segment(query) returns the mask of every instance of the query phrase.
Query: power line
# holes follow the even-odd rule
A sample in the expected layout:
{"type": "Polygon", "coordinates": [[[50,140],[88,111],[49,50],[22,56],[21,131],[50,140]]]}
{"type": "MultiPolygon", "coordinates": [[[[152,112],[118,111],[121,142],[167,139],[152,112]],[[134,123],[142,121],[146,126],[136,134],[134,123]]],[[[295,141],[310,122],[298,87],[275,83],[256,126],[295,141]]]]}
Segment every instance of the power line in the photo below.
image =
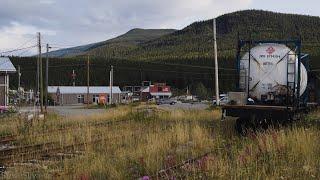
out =
{"type": "MultiPolygon", "coordinates": [[[[196,68],[207,69],[214,70],[214,67],[204,66],[193,65],[181,64],[164,63],[149,62],[145,62],[151,64],[163,65],[176,66],[189,67],[196,68]]],[[[233,71],[238,69],[230,68],[217,68],[223,70],[228,70],[233,71]]]]}
{"type": "MultiPolygon", "coordinates": [[[[147,63],[161,65],[177,66],[187,67],[194,68],[205,69],[210,70],[214,70],[214,67],[199,66],[193,65],[177,64],[166,64],[168,63],[164,64],[158,63],[149,62],[147,63]]],[[[217,69],[221,70],[236,71],[237,71],[237,69],[231,68],[221,68],[221,67],[217,69]]],[[[100,66],[99,64],[98,66],[100,66]]]]}
{"type": "MultiPolygon", "coordinates": [[[[171,70],[165,70],[151,69],[145,68],[143,69],[142,70],[142,71],[146,71],[159,72],[176,73],[187,73],[203,75],[213,75],[213,73],[211,72],[206,73],[204,72],[199,73],[201,72],[188,71],[184,70],[183,71],[171,70]]],[[[127,67],[116,66],[113,68],[118,69],[123,69],[128,70],[139,71],[140,69],[141,68],[127,67]]],[[[93,64],[92,65],[93,67],[100,68],[104,68],[104,67],[99,65],[93,64]]],[[[234,73],[223,73],[226,74],[231,74],[233,75],[238,74],[236,72],[234,73]]]]}
{"type": "MultiPolygon", "coordinates": [[[[172,70],[166,70],[154,69],[144,68],[146,69],[142,69],[142,71],[149,72],[157,72],[172,73],[189,74],[206,75],[213,75],[213,73],[211,72],[198,72],[190,71],[182,70],[184,71],[172,70]]],[[[70,64],[68,65],[51,65],[48,67],[52,69],[54,68],[71,67],[84,67],[87,65],[85,64],[70,64]]],[[[116,69],[129,70],[136,71],[140,71],[140,68],[128,67],[115,66],[114,68],[116,69]]],[[[105,66],[102,66],[97,64],[93,64],[91,63],[90,65],[95,68],[105,69],[105,66]]],[[[234,72],[232,73],[230,72],[226,73],[226,72],[222,73],[219,74],[223,75],[235,75],[238,73],[234,72]]],[[[29,68],[29,70],[33,69],[35,68],[29,68]]],[[[28,69],[27,67],[26,69],[28,69]]]]}
{"type": "Polygon", "coordinates": [[[85,45],[65,45],[53,43],[50,43],[50,45],[64,47],[74,47],[83,46],[87,46],[85,45]]]}
{"type": "Polygon", "coordinates": [[[24,54],[28,52],[30,52],[31,49],[28,49],[16,55],[20,57],[24,54]]]}
{"type": "Polygon", "coordinates": [[[4,54],[13,52],[27,49],[33,48],[37,46],[38,45],[35,45],[31,46],[23,48],[19,48],[8,51],[6,51],[0,52],[0,54],[4,54]]]}
{"type": "Polygon", "coordinates": [[[36,38],[34,37],[31,38],[21,45],[16,48],[21,48],[36,38]]]}
{"type": "MultiPolygon", "coordinates": [[[[168,70],[147,69],[144,69],[141,71],[148,72],[158,72],[169,73],[184,74],[203,75],[214,75],[214,73],[210,72],[202,72],[186,71],[168,70]]],[[[76,66],[85,68],[86,64],[79,64],[77,65],[50,65],[49,68],[54,69],[59,69],[62,67],[76,67],[76,66]]],[[[123,70],[140,71],[140,68],[126,67],[115,66],[114,69],[123,70]]],[[[219,72],[219,75],[228,76],[233,76],[238,74],[236,72],[232,73],[228,72],[229,73],[223,72],[225,73],[219,72]]],[[[105,66],[95,65],[96,64],[91,64],[89,65],[95,69],[99,68],[101,69],[105,69],[105,66]]],[[[29,70],[31,71],[35,69],[33,68],[24,68],[24,70],[29,70]]],[[[62,69],[61,72],[62,72],[66,71],[62,69]]]]}
{"type": "Polygon", "coordinates": [[[0,52],[0,54],[8,53],[21,50],[29,48],[30,47],[21,48],[24,46],[29,43],[36,38],[34,37],[33,37],[29,39],[23,43],[15,49],[11,50],[7,50],[7,51],[0,52]]]}

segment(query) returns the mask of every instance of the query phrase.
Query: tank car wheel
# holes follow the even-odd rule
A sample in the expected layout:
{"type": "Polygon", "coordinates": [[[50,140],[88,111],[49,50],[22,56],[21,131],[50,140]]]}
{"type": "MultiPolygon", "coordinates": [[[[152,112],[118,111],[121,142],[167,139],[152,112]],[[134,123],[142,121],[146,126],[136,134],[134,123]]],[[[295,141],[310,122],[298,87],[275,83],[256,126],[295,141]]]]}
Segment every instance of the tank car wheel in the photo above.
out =
{"type": "Polygon", "coordinates": [[[237,132],[241,135],[244,135],[245,134],[244,131],[245,128],[243,123],[243,119],[242,118],[238,118],[236,121],[235,128],[237,132]]]}
{"type": "Polygon", "coordinates": [[[236,121],[235,128],[238,133],[243,136],[247,134],[250,130],[251,132],[252,125],[251,127],[251,123],[249,123],[247,119],[243,118],[238,118],[236,121]]]}

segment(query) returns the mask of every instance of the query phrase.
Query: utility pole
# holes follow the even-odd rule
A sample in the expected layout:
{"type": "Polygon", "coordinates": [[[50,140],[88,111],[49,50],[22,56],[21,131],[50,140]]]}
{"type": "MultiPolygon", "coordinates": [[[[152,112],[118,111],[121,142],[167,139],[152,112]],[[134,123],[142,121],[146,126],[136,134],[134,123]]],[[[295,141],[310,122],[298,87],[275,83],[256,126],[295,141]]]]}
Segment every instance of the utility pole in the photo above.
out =
{"type": "Polygon", "coordinates": [[[110,98],[109,102],[110,106],[113,102],[112,99],[113,101],[113,94],[112,90],[113,84],[113,67],[111,64],[110,77],[110,98]]]}
{"type": "Polygon", "coordinates": [[[21,78],[21,74],[20,65],[18,65],[18,86],[17,93],[18,91],[19,105],[21,101],[21,94],[20,87],[21,81],[20,83],[21,78]]]}
{"type": "Polygon", "coordinates": [[[36,94],[38,94],[39,90],[39,65],[40,61],[39,58],[40,60],[41,48],[41,38],[40,40],[41,36],[39,31],[37,34],[38,41],[37,39],[38,51],[37,65],[37,69],[36,82],[36,94]]]}
{"type": "Polygon", "coordinates": [[[39,58],[40,62],[39,60],[40,64],[39,62],[40,70],[40,101],[41,113],[43,113],[43,96],[44,98],[43,94],[44,96],[43,89],[43,69],[41,51],[41,43],[39,43],[40,45],[40,60],[39,58]]]}
{"type": "Polygon", "coordinates": [[[140,93],[140,99],[141,103],[143,99],[142,96],[142,91],[144,87],[142,75],[142,71],[141,64],[140,65],[140,80],[141,84],[140,93]]]}
{"type": "Polygon", "coordinates": [[[43,82],[42,69],[42,65],[41,48],[41,35],[39,31],[38,33],[38,49],[39,53],[37,63],[37,93],[38,103],[40,103],[41,111],[42,114],[43,112],[43,82]],[[39,97],[39,93],[40,91],[40,95],[39,97]]]}
{"type": "Polygon", "coordinates": [[[74,69],[72,72],[72,79],[73,83],[72,83],[74,87],[75,85],[75,80],[76,76],[75,71],[74,69]]]}
{"type": "Polygon", "coordinates": [[[87,59],[87,108],[89,108],[89,93],[90,79],[90,65],[89,67],[90,63],[90,57],[88,54],[87,59]]]}
{"type": "Polygon", "coordinates": [[[49,44],[46,44],[46,81],[45,96],[45,110],[47,110],[48,102],[48,85],[49,87],[48,80],[48,75],[49,73],[48,74],[49,68],[48,70],[49,62],[49,54],[48,56],[49,50],[51,47],[49,47],[49,44]]]}
{"type": "Polygon", "coordinates": [[[217,51],[217,40],[216,33],[217,35],[216,28],[216,20],[214,17],[213,22],[213,27],[214,43],[214,57],[215,73],[215,88],[216,104],[219,105],[220,105],[219,98],[219,83],[218,78],[219,80],[218,75],[218,68],[217,51]]]}
{"type": "Polygon", "coordinates": [[[18,91],[19,93],[21,82],[21,74],[20,65],[18,65],[18,91]]]}

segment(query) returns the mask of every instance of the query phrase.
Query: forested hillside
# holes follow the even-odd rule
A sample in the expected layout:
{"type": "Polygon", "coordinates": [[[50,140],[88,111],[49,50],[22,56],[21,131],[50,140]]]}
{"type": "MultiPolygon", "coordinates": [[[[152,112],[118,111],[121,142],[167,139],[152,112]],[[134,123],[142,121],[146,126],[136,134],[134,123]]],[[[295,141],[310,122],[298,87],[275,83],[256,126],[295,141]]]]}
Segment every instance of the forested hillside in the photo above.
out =
{"type": "MultiPolygon", "coordinates": [[[[250,35],[252,39],[269,39],[273,40],[290,39],[297,39],[301,36],[304,51],[313,55],[320,55],[319,47],[320,33],[319,29],[320,25],[320,17],[315,17],[302,15],[284,14],[265,11],[247,10],[224,15],[217,18],[217,27],[219,51],[220,56],[231,57],[235,55],[238,33],[241,39],[249,39],[250,35]]],[[[118,58],[138,60],[145,60],[182,59],[189,59],[208,58],[213,57],[212,51],[213,47],[212,38],[213,40],[212,19],[206,21],[196,22],[183,29],[156,39],[139,44],[139,46],[134,48],[126,47],[122,47],[118,48],[108,47],[90,50],[89,53],[92,55],[113,58],[118,58]]]]}
{"type": "MultiPolygon", "coordinates": [[[[108,85],[110,64],[115,66],[115,84],[120,86],[131,85],[139,85],[142,80],[150,80],[154,82],[166,82],[175,88],[184,89],[188,86],[202,83],[209,89],[213,89],[213,63],[212,20],[196,22],[179,31],[169,30],[165,32],[161,30],[149,32],[139,29],[135,29],[122,36],[104,42],[104,46],[95,46],[91,45],[83,54],[90,54],[91,60],[91,79],[92,85],[108,85]]],[[[294,15],[252,10],[231,13],[221,16],[217,19],[220,74],[220,87],[222,91],[227,91],[235,88],[237,75],[235,70],[236,64],[235,60],[238,32],[241,39],[247,39],[251,33],[252,39],[267,39],[272,40],[291,39],[302,38],[302,52],[310,54],[311,62],[311,69],[320,69],[320,63],[318,60],[320,56],[319,45],[320,47],[320,18],[301,15],[294,15]]],[[[71,85],[71,74],[73,69],[77,72],[77,85],[85,85],[86,81],[86,61],[85,56],[78,56],[66,58],[50,58],[49,84],[54,85],[71,85]]],[[[36,58],[12,58],[14,65],[21,65],[22,73],[22,84],[28,87],[34,87],[36,72],[36,58]]],[[[16,85],[17,77],[12,77],[12,87],[16,85]]]]}
{"type": "MultiPolygon", "coordinates": [[[[149,80],[153,82],[164,82],[170,85],[174,88],[182,90],[186,90],[187,86],[190,88],[194,88],[197,84],[202,83],[209,91],[213,88],[214,69],[212,61],[209,59],[203,59],[198,61],[182,60],[174,60],[169,63],[159,62],[130,61],[115,59],[91,58],[90,65],[90,84],[95,86],[102,85],[106,86],[109,85],[109,77],[110,65],[114,65],[114,84],[121,87],[129,85],[141,85],[141,81],[149,80]]],[[[87,79],[87,57],[79,57],[77,58],[50,58],[49,67],[49,85],[72,85],[72,71],[75,70],[76,75],[76,85],[86,85],[87,79]]],[[[12,57],[11,60],[16,67],[20,65],[22,74],[21,79],[21,85],[27,88],[31,88],[35,87],[36,79],[36,65],[37,59],[34,57],[26,58],[12,57]]],[[[227,59],[221,61],[220,66],[221,89],[226,90],[230,90],[236,86],[235,79],[236,71],[232,68],[236,65],[231,63],[227,59]]],[[[16,89],[18,84],[18,75],[11,75],[11,88],[16,89]]]]}

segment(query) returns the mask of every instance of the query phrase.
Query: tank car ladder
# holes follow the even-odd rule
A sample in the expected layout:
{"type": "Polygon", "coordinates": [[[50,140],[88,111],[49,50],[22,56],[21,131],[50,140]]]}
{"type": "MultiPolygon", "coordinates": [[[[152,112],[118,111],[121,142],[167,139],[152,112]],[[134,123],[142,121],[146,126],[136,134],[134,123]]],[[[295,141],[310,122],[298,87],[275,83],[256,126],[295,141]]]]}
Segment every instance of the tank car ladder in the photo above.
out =
{"type": "Polygon", "coordinates": [[[287,97],[286,101],[287,105],[287,109],[290,106],[294,106],[295,102],[296,86],[296,61],[290,61],[289,56],[292,55],[297,55],[295,54],[287,54],[287,97]]]}

